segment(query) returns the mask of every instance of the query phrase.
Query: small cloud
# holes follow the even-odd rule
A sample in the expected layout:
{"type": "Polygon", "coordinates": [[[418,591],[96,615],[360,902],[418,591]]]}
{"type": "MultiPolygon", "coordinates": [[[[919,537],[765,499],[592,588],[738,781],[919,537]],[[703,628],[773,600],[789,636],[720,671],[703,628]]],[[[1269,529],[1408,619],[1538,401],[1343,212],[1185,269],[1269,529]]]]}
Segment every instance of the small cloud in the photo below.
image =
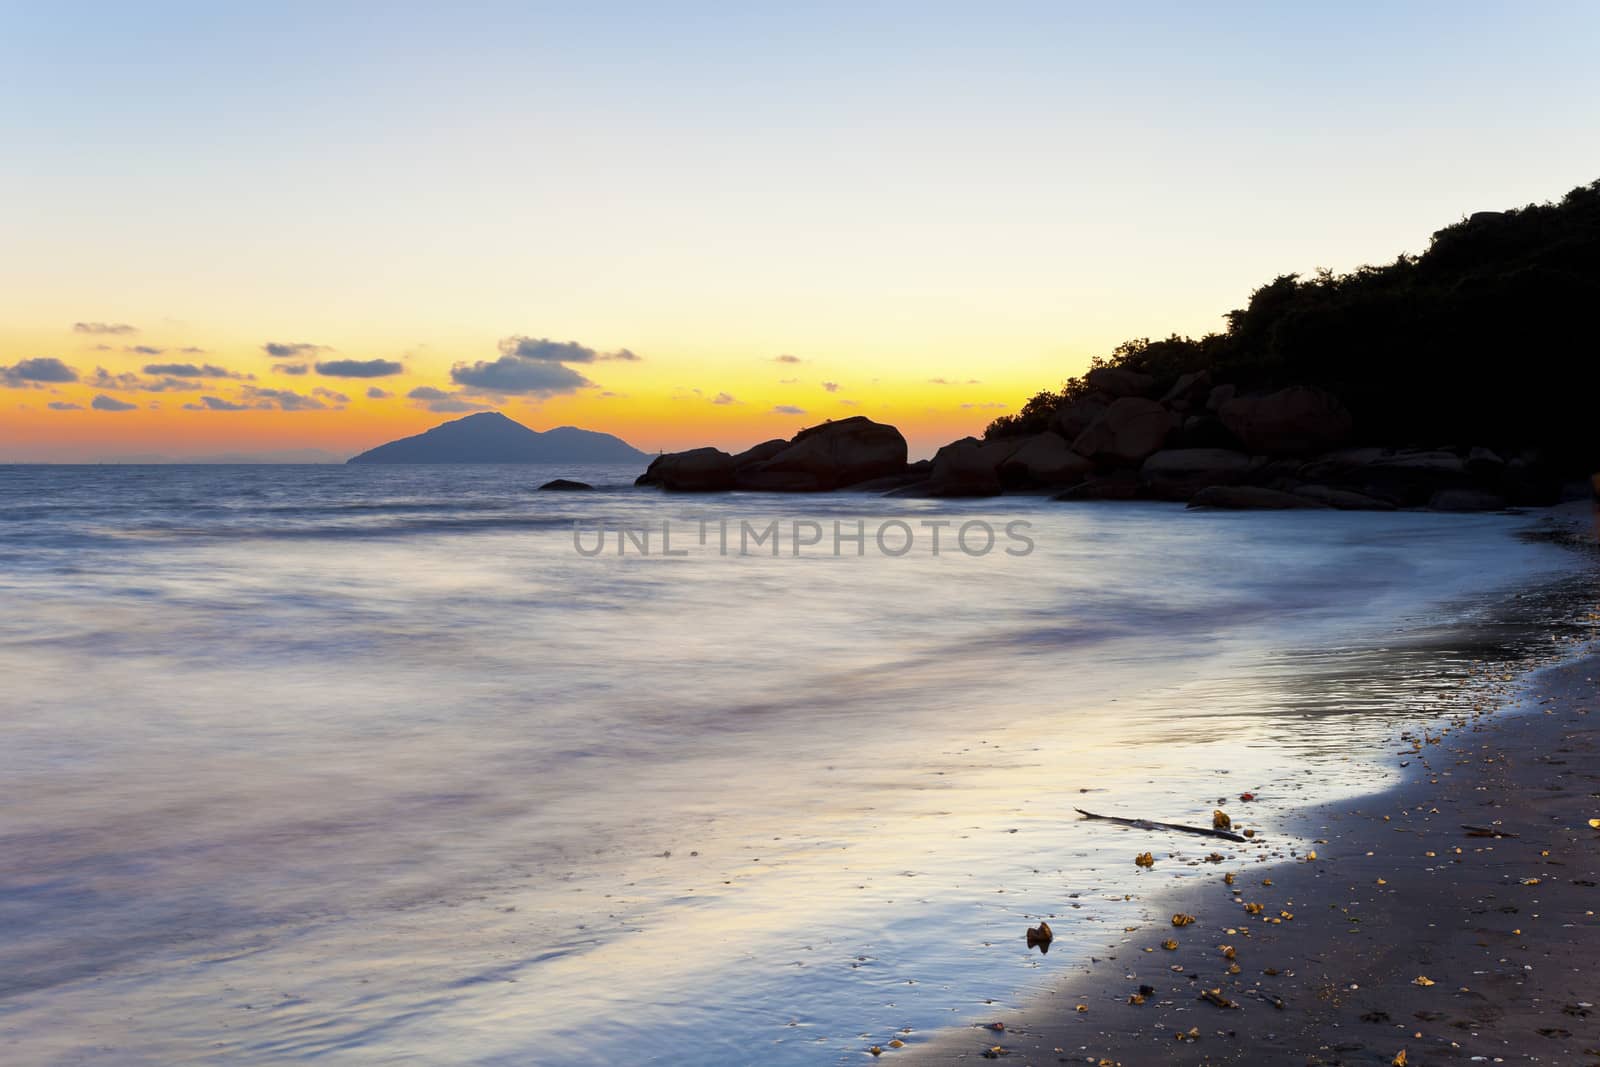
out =
{"type": "Polygon", "coordinates": [[[124,412],[136,409],[136,404],[125,402],[100,393],[93,398],[91,405],[94,410],[106,412],[124,412]]]}
{"type": "Polygon", "coordinates": [[[622,348],[610,353],[602,354],[598,357],[600,360],[634,362],[642,361],[642,357],[628,349],[622,348]]]}
{"type": "Polygon", "coordinates": [[[964,403],[959,406],[965,410],[991,410],[1007,408],[1010,405],[1000,402],[985,402],[981,403],[964,403]]]}
{"type": "Polygon", "coordinates": [[[273,369],[275,373],[297,376],[305,375],[309,369],[309,365],[302,363],[291,363],[287,364],[280,364],[274,365],[273,369]]]}
{"type": "Polygon", "coordinates": [[[366,394],[367,399],[381,400],[391,398],[393,394],[377,386],[372,386],[367,389],[366,394]]]}
{"type": "Polygon", "coordinates": [[[261,402],[257,406],[275,407],[283,411],[322,410],[326,408],[325,404],[318,398],[297,393],[291,390],[285,390],[247,386],[245,390],[246,398],[261,402]]]}
{"type": "Polygon", "coordinates": [[[75,322],[72,328],[75,333],[99,335],[128,335],[137,333],[138,329],[132,325],[119,323],[83,322],[75,322]]]}
{"type": "Polygon", "coordinates": [[[186,404],[185,408],[191,410],[203,410],[233,412],[248,410],[248,405],[232,402],[216,397],[207,395],[199,398],[200,405],[186,404]]]}
{"type": "Polygon", "coordinates": [[[838,382],[825,381],[821,383],[825,391],[831,393],[837,392],[840,387],[838,382]]]}
{"type": "Polygon", "coordinates": [[[208,364],[198,365],[191,363],[171,363],[167,364],[150,364],[143,367],[144,374],[184,378],[245,379],[249,376],[230,371],[222,367],[208,364]]]}
{"type": "Polygon", "coordinates": [[[123,351],[135,354],[139,354],[149,356],[155,356],[163,354],[166,349],[148,345],[135,345],[133,346],[124,346],[123,351]]]}
{"type": "Polygon", "coordinates": [[[260,347],[271,357],[278,359],[287,359],[306,356],[313,356],[320,352],[332,350],[327,346],[302,342],[295,343],[267,342],[260,347]]]}
{"type": "Polygon", "coordinates": [[[342,393],[322,387],[317,387],[312,390],[313,395],[317,396],[334,403],[341,404],[349,403],[350,397],[342,393]]]}
{"type": "Polygon", "coordinates": [[[574,341],[559,342],[546,338],[536,338],[517,335],[504,338],[498,342],[498,348],[502,355],[530,361],[550,363],[590,363],[598,361],[615,361],[638,362],[643,358],[625,348],[609,353],[603,353],[574,341]]]}
{"type": "Polygon", "coordinates": [[[204,354],[208,351],[203,348],[190,346],[179,349],[180,354],[193,355],[204,354]]]}
{"type": "Polygon", "coordinates": [[[858,407],[860,402],[850,399],[843,399],[839,401],[840,405],[848,407],[858,407]]]}
{"type": "Polygon", "coordinates": [[[571,393],[593,384],[584,376],[560,363],[527,359],[516,355],[504,355],[492,362],[479,361],[472,364],[458,363],[451,370],[451,380],[470,391],[495,394],[551,396],[571,393]]]}
{"type": "Polygon", "coordinates": [[[784,379],[780,379],[778,384],[795,384],[799,382],[799,378],[788,378],[784,379]]]}
{"type": "Polygon", "coordinates": [[[774,362],[789,364],[798,364],[802,362],[801,358],[790,354],[781,354],[773,358],[774,362]]]}
{"type": "Polygon", "coordinates": [[[79,411],[83,410],[81,405],[75,403],[56,401],[47,403],[47,407],[52,410],[59,411],[79,411]]]}
{"type": "Polygon", "coordinates": [[[440,413],[459,413],[484,410],[489,406],[468,399],[456,394],[432,387],[424,386],[412,389],[407,395],[409,399],[420,401],[427,410],[440,413]]]}
{"type": "Polygon", "coordinates": [[[719,392],[711,401],[712,404],[719,405],[730,405],[738,403],[736,399],[731,395],[725,392],[719,392]]]}
{"type": "Polygon", "coordinates": [[[318,374],[324,376],[348,378],[372,378],[390,376],[404,372],[404,366],[399,362],[381,359],[375,359],[363,361],[347,359],[315,363],[315,368],[318,374]]]}
{"type": "Polygon", "coordinates": [[[625,394],[608,390],[604,390],[597,394],[600,398],[625,398],[627,394],[625,394]]]}
{"type": "Polygon", "coordinates": [[[37,357],[20,361],[10,367],[0,366],[0,384],[13,388],[22,388],[37,384],[60,384],[78,381],[78,372],[55,357],[37,357]]]}
{"type": "Polygon", "coordinates": [[[777,405],[772,408],[771,413],[785,415],[803,415],[806,413],[804,409],[791,405],[777,405]]]}
{"type": "Polygon", "coordinates": [[[953,385],[954,383],[944,378],[941,377],[937,378],[931,378],[927,380],[930,384],[943,385],[953,385]]]}

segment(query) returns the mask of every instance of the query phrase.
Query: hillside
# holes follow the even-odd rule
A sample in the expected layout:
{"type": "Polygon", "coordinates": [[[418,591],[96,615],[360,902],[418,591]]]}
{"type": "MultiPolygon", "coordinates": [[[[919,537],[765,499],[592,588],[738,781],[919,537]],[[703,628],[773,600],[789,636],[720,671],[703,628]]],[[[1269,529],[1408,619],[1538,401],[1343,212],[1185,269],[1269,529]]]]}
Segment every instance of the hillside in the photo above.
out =
{"type": "Polygon", "coordinates": [[[571,427],[560,427],[539,433],[497,412],[482,412],[441,424],[421,434],[390,442],[349,459],[351,464],[398,463],[631,463],[647,458],[645,454],[613,435],[571,427]]]}

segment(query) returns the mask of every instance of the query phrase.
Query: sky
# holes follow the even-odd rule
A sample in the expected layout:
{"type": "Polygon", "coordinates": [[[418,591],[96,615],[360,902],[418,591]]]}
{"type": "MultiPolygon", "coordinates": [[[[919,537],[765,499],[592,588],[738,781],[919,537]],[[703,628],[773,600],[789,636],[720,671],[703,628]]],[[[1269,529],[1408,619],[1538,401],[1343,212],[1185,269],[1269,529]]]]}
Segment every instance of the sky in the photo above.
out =
{"type": "Polygon", "coordinates": [[[1389,261],[1468,213],[1549,200],[1599,176],[1600,6],[1581,4],[1102,5],[1046,4],[105,4],[0,2],[0,463],[324,450],[342,457],[477,408],[498,409],[536,429],[569,424],[615,433],[644,450],[749,445],[830,418],[861,414],[898,425],[921,456],[1077,373],[1127,337],[1207,333],[1274,275],[1389,261]]]}

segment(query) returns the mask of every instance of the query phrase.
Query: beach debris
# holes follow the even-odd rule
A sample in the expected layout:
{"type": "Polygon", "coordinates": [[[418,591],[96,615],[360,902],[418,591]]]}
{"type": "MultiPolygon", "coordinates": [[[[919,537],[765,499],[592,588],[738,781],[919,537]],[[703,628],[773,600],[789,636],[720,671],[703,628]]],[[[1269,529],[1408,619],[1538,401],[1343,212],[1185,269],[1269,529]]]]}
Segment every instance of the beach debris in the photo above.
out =
{"type": "Polygon", "coordinates": [[[1201,1035],[1198,1025],[1187,1031],[1175,1031],[1174,1034],[1175,1039],[1181,1042],[1194,1042],[1199,1040],[1201,1035]]]}
{"type": "Polygon", "coordinates": [[[1241,836],[1223,828],[1208,828],[1150,820],[1103,815],[1076,808],[1074,810],[1086,818],[1112,822],[1134,828],[1155,831],[1164,830],[1190,833],[1236,841],[1244,840],[1241,836]]]}
{"type": "Polygon", "coordinates": [[[1306,853],[1306,862],[1312,862],[1317,860],[1317,854],[1315,850],[1311,850],[1306,853]]]}
{"type": "Polygon", "coordinates": [[[1592,829],[1600,830],[1600,818],[1592,818],[1588,820],[1588,824],[1592,829]]]}
{"type": "Polygon", "coordinates": [[[1422,987],[1430,987],[1436,984],[1435,982],[1426,976],[1419,976],[1414,979],[1412,984],[1422,987]]]}
{"type": "Polygon", "coordinates": [[[1053,931],[1047,922],[1041,921],[1038,927],[1028,927],[1026,934],[1026,943],[1029,948],[1039,947],[1042,953],[1047,953],[1053,938],[1053,931]]]}
{"type": "Polygon", "coordinates": [[[1134,993],[1129,995],[1127,1002],[1131,1005],[1142,1005],[1147,1002],[1145,995],[1138,993],[1134,993]]]}
{"type": "Polygon", "coordinates": [[[1255,800],[1257,796],[1252,792],[1245,792],[1238,795],[1241,802],[1251,802],[1255,800]]]}
{"type": "Polygon", "coordinates": [[[905,1042],[897,1038],[892,1040],[888,1043],[888,1047],[896,1049],[905,1047],[905,1042]]]}
{"type": "Polygon", "coordinates": [[[1233,945],[1219,945],[1219,950],[1224,959],[1233,960],[1236,958],[1236,951],[1233,945]]]}
{"type": "Polygon", "coordinates": [[[1477,838],[1518,838],[1519,834],[1492,827],[1485,827],[1467,824],[1462,824],[1462,828],[1467,832],[1466,836],[1477,838]]]}
{"type": "Polygon", "coordinates": [[[1239,1006],[1236,1002],[1223,995],[1222,990],[1218,987],[1202,990],[1199,998],[1222,1008],[1238,1010],[1239,1006]]]}
{"type": "Polygon", "coordinates": [[[1233,885],[1235,881],[1235,874],[1232,872],[1225,872],[1223,881],[1227,885],[1233,885]]]}
{"type": "Polygon", "coordinates": [[[1391,1062],[1392,1067],[1407,1067],[1408,1063],[1408,1059],[1406,1050],[1402,1048],[1395,1056],[1391,1062]]]}
{"type": "Polygon", "coordinates": [[[1259,903],[1248,902],[1243,905],[1248,914],[1253,915],[1260,915],[1264,910],[1264,906],[1259,903]]]}
{"type": "Polygon", "coordinates": [[[1008,1050],[998,1045],[985,1049],[982,1054],[983,1058],[990,1059],[997,1059],[1009,1055],[1008,1050]]]}
{"type": "Polygon", "coordinates": [[[1181,927],[1193,924],[1196,920],[1194,916],[1183,913],[1175,913],[1171,919],[1171,924],[1175,927],[1181,927]]]}
{"type": "Polygon", "coordinates": [[[1088,1010],[1088,1005],[1080,1003],[1075,1006],[1075,1011],[1079,1013],[1086,1013],[1088,1010]]]}
{"type": "Polygon", "coordinates": [[[875,1057],[881,1056],[883,1053],[883,1048],[875,1045],[868,1049],[869,1054],[875,1057]]]}
{"type": "Polygon", "coordinates": [[[1213,812],[1213,827],[1218,830],[1231,830],[1232,824],[1231,818],[1222,810],[1218,809],[1213,812]]]}
{"type": "Polygon", "coordinates": [[[1148,868],[1153,867],[1155,862],[1152,852],[1146,852],[1137,855],[1134,861],[1137,866],[1148,868]]]}
{"type": "Polygon", "coordinates": [[[1166,950],[1173,951],[1178,948],[1178,942],[1173,939],[1168,939],[1163,941],[1161,947],[1166,950]]]}

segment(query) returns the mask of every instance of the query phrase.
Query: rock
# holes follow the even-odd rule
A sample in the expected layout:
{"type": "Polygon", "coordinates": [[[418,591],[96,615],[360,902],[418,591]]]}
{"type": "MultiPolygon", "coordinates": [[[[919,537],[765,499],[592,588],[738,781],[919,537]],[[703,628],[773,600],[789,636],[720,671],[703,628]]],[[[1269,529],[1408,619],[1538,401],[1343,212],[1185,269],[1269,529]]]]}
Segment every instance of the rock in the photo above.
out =
{"type": "Polygon", "coordinates": [[[737,454],[732,458],[735,469],[748,466],[774,457],[790,446],[789,442],[782,438],[769,440],[737,454]]]}
{"type": "Polygon", "coordinates": [[[1492,450],[1481,447],[1472,447],[1465,458],[1465,465],[1469,474],[1476,478],[1487,480],[1499,477],[1505,469],[1505,460],[1492,450]]]}
{"type": "Polygon", "coordinates": [[[1190,500],[1189,507],[1194,508],[1291,510],[1324,508],[1324,505],[1300,495],[1283,491],[1253,486],[1212,486],[1199,491],[1190,500]]]}
{"type": "Polygon", "coordinates": [[[910,468],[903,474],[889,475],[846,486],[841,491],[869,493],[887,493],[921,485],[927,482],[929,476],[927,468],[918,469],[910,468]]]}
{"type": "Polygon", "coordinates": [[[1161,398],[1163,404],[1179,412],[1186,412],[1202,406],[1212,391],[1212,379],[1210,373],[1204,370],[1181,375],[1161,398]]]}
{"type": "Polygon", "coordinates": [[[1093,472],[1093,463],[1072,450],[1067,441],[1052,431],[1021,439],[1021,445],[1000,463],[998,473],[1001,483],[1007,487],[1061,487],[1077,483],[1093,472]]]}
{"type": "Polygon", "coordinates": [[[1104,393],[1113,398],[1145,396],[1154,389],[1155,379],[1150,375],[1119,367],[1101,367],[1090,370],[1085,376],[1085,381],[1091,389],[1104,393]]]}
{"type": "MultiPolygon", "coordinates": [[[[904,438],[896,428],[875,422],[861,415],[804,429],[784,447],[765,458],[739,465],[732,480],[737,488],[776,491],[827,491],[902,472],[906,470],[907,446],[904,438]]],[[[771,441],[750,451],[766,450],[771,441]]]]}
{"type": "Polygon", "coordinates": [[[999,472],[1000,465],[1019,449],[1024,438],[1010,438],[987,442],[973,437],[967,437],[942,447],[933,458],[928,482],[921,495],[944,497],[970,497],[998,495],[1003,488],[999,472]]]}
{"type": "Polygon", "coordinates": [[[1212,414],[1192,414],[1184,419],[1178,431],[1168,442],[1171,447],[1184,449],[1201,448],[1217,448],[1237,450],[1239,442],[1227,429],[1219,418],[1212,414]]]}
{"type": "Polygon", "coordinates": [[[1240,452],[1211,448],[1165,450],[1152,454],[1142,465],[1140,475],[1143,484],[1155,498],[1170,500],[1188,500],[1196,491],[1209,486],[1235,484],[1245,479],[1255,465],[1250,457],[1240,452]]]}
{"type": "Polygon", "coordinates": [[[1048,428],[1069,442],[1074,440],[1104,414],[1111,401],[1101,394],[1092,394],[1072,402],[1056,411],[1050,421],[1048,428]]]}
{"type": "Polygon", "coordinates": [[[542,484],[538,488],[542,491],[569,491],[592,490],[593,486],[583,482],[559,478],[542,484]]]}
{"type": "Polygon", "coordinates": [[[1122,465],[1135,465],[1162,448],[1167,438],[1176,428],[1177,423],[1174,415],[1155,401],[1137,397],[1126,397],[1116,401],[1087,429],[1074,440],[1072,447],[1075,452],[1100,462],[1122,465]]]}
{"type": "Polygon", "coordinates": [[[1460,512],[1495,511],[1504,509],[1507,505],[1506,499],[1497,494],[1482,490],[1466,488],[1440,490],[1432,495],[1428,503],[1429,509],[1437,511],[1460,512]]]}
{"type": "Polygon", "coordinates": [[[691,492],[723,491],[733,487],[733,456],[711,446],[681,452],[665,454],[657,457],[636,481],[635,485],[654,485],[670,491],[691,492]]]}
{"type": "Polygon", "coordinates": [[[1137,499],[1144,495],[1138,474],[1133,471],[1119,471],[1110,474],[1093,477],[1057,495],[1052,499],[1060,501],[1095,501],[1114,500],[1121,501],[1137,499]]]}
{"type": "Polygon", "coordinates": [[[1218,414],[1227,428],[1251,453],[1294,454],[1323,450],[1335,446],[1348,436],[1353,426],[1353,418],[1340,400],[1327,391],[1301,386],[1293,386],[1262,396],[1233,397],[1219,405],[1218,414]]]}
{"type": "Polygon", "coordinates": [[[1206,400],[1206,410],[1213,412],[1219,411],[1222,405],[1235,397],[1236,393],[1236,386],[1229,384],[1214,387],[1206,400]]]}
{"type": "Polygon", "coordinates": [[[1349,490],[1338,489],[1323,485],[1303,485],[1293,490],[1296,494],[1324,505],[1343,510],[1365,510],[1390,511],[1395,509],[1395,505],[1387,501],[1349,490]]]}

